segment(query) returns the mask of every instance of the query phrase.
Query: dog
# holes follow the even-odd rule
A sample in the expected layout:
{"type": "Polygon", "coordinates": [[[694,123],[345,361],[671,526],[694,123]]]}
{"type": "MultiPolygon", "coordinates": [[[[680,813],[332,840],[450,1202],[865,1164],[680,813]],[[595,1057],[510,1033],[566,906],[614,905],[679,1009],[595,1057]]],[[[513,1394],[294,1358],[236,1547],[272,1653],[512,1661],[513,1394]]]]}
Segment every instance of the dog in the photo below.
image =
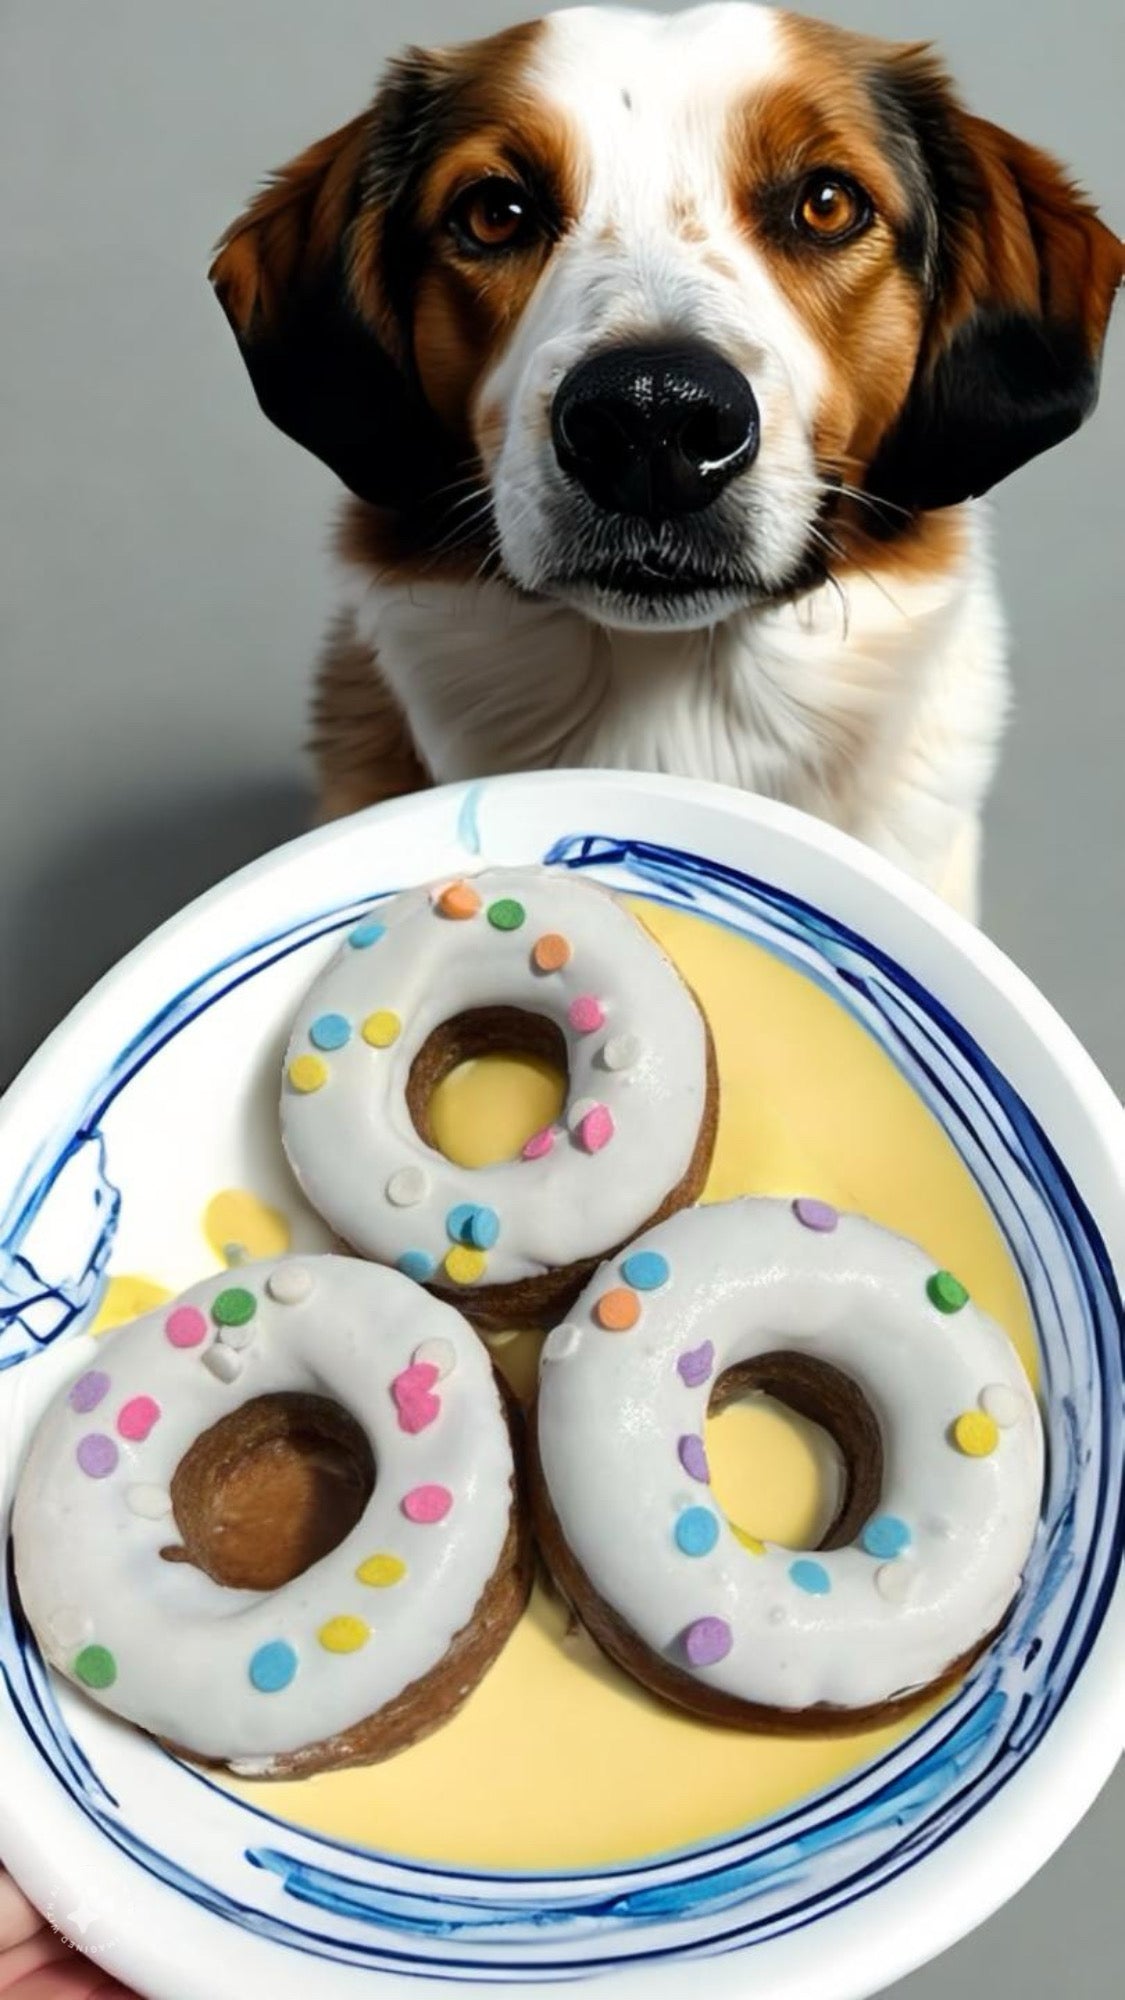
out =
{"type": "Polygon", "coordinates": [[[806,809],[870,843],[971,916],[976,912],[981,815],[1008,707],[1005,637],[980,495],[1074,431],[1093,408],[1110,308],[1125,273],[1122,245],[1051,157],[966,111],[930,48],[872,40],[797,15],[731,1],[668,16],[583,6],[457,49],[411,50],[390,64],[368,109],[275,174],[222,239],[210,274],[267,417],[332,467],[350,493],[336,537],[342,599],[318,668],[314,740],[323,815],[333,817],[429,784],[518,769],[596,765],[715,778],[806,809]]]}

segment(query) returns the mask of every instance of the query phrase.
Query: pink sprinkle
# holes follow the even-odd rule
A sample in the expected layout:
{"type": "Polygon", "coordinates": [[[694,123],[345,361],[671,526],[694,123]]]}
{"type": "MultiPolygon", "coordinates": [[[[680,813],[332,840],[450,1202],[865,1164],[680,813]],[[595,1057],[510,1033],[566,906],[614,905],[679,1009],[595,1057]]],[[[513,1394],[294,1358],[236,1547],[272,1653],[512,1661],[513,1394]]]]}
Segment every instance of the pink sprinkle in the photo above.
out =
{"type": "Polygon", "coordinates": [[[568,1009],[568,1019],[572,1028],[579,1033],[586,1034],[594,1032],[601,1028],[605,1022],[604,1010],[600,1002],[595,996],[587,995],[574,998],[568,1009]]]}
{"type": "Polygon", "coordinates": [[[439,1378],[438,1368],[431,1362],[412,1363],[392,1380],[391,1391],[396,1407],[400,1429],[410,1434],[417,1434],[428,1427],[439,1415],[441,1407],[440,1399],[432,1393],[433,1385],[439,1378]]]}
{"type": "Polygon", "coordinates": [[[79,1442],[76,1453],[78,1465],[88,1477],[100,1479],[112,1473],[118,1462],[118,1450],[112,1439],[101,1433],[89,1433],[79,1442]]]}
{"type": "Polygon", "coordinates": [[[75,1412],[87,1414],[99,1405],[110,1387],[110,1376],[102,1370],[91,1370],[82,1375],[72,1386],[68,1395],[70,1406],[75,1412]]]}
{"type": "Polygon", "coordinates": [[[533,1134],[525,1143],[521,1152],[521,1157],[528,1161],[540,1159],[550,1152],[554,1144],[555,1136],[553,1128],[547,1127],[533,1134]]]}
{"type": "Polygon", "coordinates": [[[577,1135],[581,1144],[592,1155],[604,1148],[614,1136],[615,1128],[613,1117],[608,1107],[599,1103],[591,1109],[580,1122],[577,1135]]]}
{"type": "Polygon", "coordinates": [[[120,1435],[127,1440],[139,1442],[145,1440],[162,1414],[159,1404],[151,1397],[142,1395],[131,1399],[122,1406],[117,1418],[117,1428],[120,1435]]]}
{"type": "Polygon", "coordinates": [[[453,1503],[453,1497],[448,1488],[438,1484],[424,1484],[411,1489],[404,1497],[401,1503],[402,1510],[408,1519],[419,1524],[432,1524],[441,1521],[448,1513],[453,1503]]]}
{"type": "Polygon", "coordinates": [[[165,1322],[164,1329],[167,1340],[175,1348],[184,1349],[196,1346],[203,1341],[207,1333],[207,1323],[202,1311],[192,1306],[179,1306],[171,1312],[165,1322]]]}

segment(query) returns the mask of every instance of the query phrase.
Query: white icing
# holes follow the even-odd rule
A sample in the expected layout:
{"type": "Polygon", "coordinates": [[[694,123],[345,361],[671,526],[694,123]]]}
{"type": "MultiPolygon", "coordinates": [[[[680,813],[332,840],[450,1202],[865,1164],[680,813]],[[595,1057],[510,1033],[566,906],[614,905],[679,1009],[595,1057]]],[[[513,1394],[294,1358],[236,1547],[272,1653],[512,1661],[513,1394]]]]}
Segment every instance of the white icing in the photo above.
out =
{"type": "Polygon", "coordinates": [[[1040,1418],[1017,1355],[1003,1331],[970,1301],[956,1314],[939,1313],[925,1293],[934,1265],[923,1250],[862,1218],[844,1215],[831,1233],[803,1227],[787,1201],[748,1199],[681,1212],[629,1247],[659,1250],[670,1265],[666,1284],[640,1294],[641,1316],[629,1333],[603,1333],[593,1313],[600,1294],[622,1281],[619,1261],[601,1268],[570,1315],[583,1339],[564,1345],[565,1365],[542,1370],[537,1423],[542,1467],[564,1538],[596,1591],[656,1654],[734,1697],[777,1708],[862,1707],[929,1683],[992,1630],[1016,1593],[1038,1519],[1044,1470],[1040,1418]],[[682,1436],[704,1437],[709,1394],[723,1371],[737,1362],[789,1346],[837,1367],[857,1382],[878,1417],[884,1440],[884,1482],[876,1514],[898,1517],[910,1529],[910,1548],[893,1561],[877,1561],[858,1542],[831,1552],[798,1552],[772,1545],[756,1556],[740,1544],[706,1484],[685,1480],[677,1449],[682,1436]],[[1023,1417],[985,1458],[968,1457],[949,1441],[956,1417],[977,1407],[982,1385],[1002,1387],[1020,1400],[1023,1417]],[[726,1620],[734,1643],[718,1663],[693,1670],[684,1657],[682,1634],[708,1616],[726,1620]],[[713,1510],[720,1530],[710,1554],[687,1557],[673,1539],[683,1500],[713,1510]],[[681,1354],[714,1343],[714,1366],[706,1382],[689,1388],[676,1367],[681,1354]],[[827,1571],[831,1590],[815,1597],[796,1587],[788,1571],[804,1555],[827,1571]]]}
{"type": "Polygon", "coordinates": [[[433,1259],[436,1283],[450,1283],[441,1263],[452,1246],[445,1222],[450,1211],[464,1202],[493,1208],[500,1221],[499,1240],[487,1253],[483,1282],[511,1284],[604,1252],[639,1229],[687,1172],[697,1140],[707,1100],[706,1037],[700,1011],[674,967],[640,924],[606,892],[572,875],[536,869],[489,870],[472,879],[483,909],[471,919],[446,919],[435,906],[443,884],[404,893],[376,907],[386,933],[368,950],[345,944],[305,996],[295,1022],[285,1064],[314,1051],[308,1030],[320,1014],[339,1013],[352,1025],[346,1046],[321,1056],[329,1075],[323,1087],[304,1094],[282,1083],[282,1130],[288,1157],[310,1201],[345,1241],[364,1254],[392,1265],[411,1251],[433,1259]],[[461,1012],[498,1004],[515,1007],[553,1022],[567,1041],[570,1106],[546,1155],[467,1170],[452,1163],[421,1139],[406,1107],[405,1086],[413,1060],[434,1029],[461,1012]],[[611,1142],[592,1154],[568,1128],[576,1101],[608,1106],[616,1128],[611,1142]],[[535,941],[547,932],[562,933],[574,947],[569,962],[557,972],[540,973],[531,961],[535,941]],[[360,1031],[368,1014],[386,1009],[398,1015],[403,1029],[388,1049],[371,1048],[360,1031]],[[605,1012],[604,1027],[583,1035],[569,1024],[568,1007],[581,996],[597,997],[605,1012]],[[515,897],[527,913],[519,930],[499,931],[486,918],[488,904],[515,897]],[[646,1054],[615,1070],[601,1059],[607,1043],[641,1035],[646,1054]],[[425,1199],[403,1208],[396,1198],[403,1173],[427,1179],[425,1199]]]}
{"type": "Polygon", "coordinates": [[[143,1727],[211,1758],[243,1761],[284,1755],[374,1714],[442,1660],[454,1636],[469,1623],[504,1548],[512,1503],[512,1461],[507,1426],[487,1353],[461,1315],[394,1272],[350,1258],[308,1258],[314,1280],[305,1299],[279,1303],[270,1286],[283,1264],[246,1264],[236,1278],[257,1297],[255,1344],[239,1356],[209,1335],[206,1347],[174,1348],[162,1329],[175,1305],[194,1304],[211,1322],[210,1305],[233,1280],[224,1272],[101,1340],[96,1361],[112,1382],[98,1409],[83,1417],[57,1395],[35,1434],[18,1489],[13,1526],[17,1574],[25,1611],[51,1664],[73,1679],[76,1647],[89,1641],[108,1648],[118,1665],[115,1684],[91,1698],[143,1727]],[[225,1588],[188,1563],[164,1561],[159,1551],[177,1539],[174,1523],[135,1511],[137,1489],[168,1491],[177,1465],[199,1433],[244,1403],[280,1391],[322,1395],[349,1410],[369,1439],[377,1468],[376,1485],[363,1515],[338,1548],[272,1593],[225,1588]],[[76,1463],[77,1443],[92,1431],[112,1435],[120,1406],[137,1393],[155,1397],[162,1413],[144,1442],[121,1448],[118,1466],[107,1478],[89,1478],[76,1463]],[[435,1386],[440,1414],[416,1435],[401,1429],[391,1386],[421,1345],[436,1344],[450,1363],[435,1386]],[[249,1664],[259,1646],[286,1640],[299,1654],[298,1672],[286,1689],[262,1694],[249,1681],[249,1664]],[[446,1486],[454,1502],[440,1523],[415,1524],[401,1511],[404,1494],[426,1483],[446,1486]],[[341,1615],[365,1619],[373,1636],[359,1651],[333,1655],[317,1640],[321,1626],[341,1615]],[[407,1574],[391,1587],[373,1588],[357,1580],[357,1566],[378,1552],[400,1557],[407,1574]],[[233,1391],[212,1370],[222,1354],[242,1370],[233,1391]]]}

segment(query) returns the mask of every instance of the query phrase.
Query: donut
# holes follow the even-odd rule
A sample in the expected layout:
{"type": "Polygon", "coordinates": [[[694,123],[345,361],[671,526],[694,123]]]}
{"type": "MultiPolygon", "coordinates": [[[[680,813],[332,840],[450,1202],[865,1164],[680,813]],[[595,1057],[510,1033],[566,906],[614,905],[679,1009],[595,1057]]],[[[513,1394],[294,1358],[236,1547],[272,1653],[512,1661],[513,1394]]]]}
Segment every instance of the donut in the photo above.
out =
{"type": "Polygon", "coordinates": [[[332,1254],[252,1263],[216,1276],[103,1339],[39,1424],[17,1489],[13,1533],[21,1605],[48,1662],[100,1704],[190,1757],[247,1775],[288,1777],[378,1759],[408,1745],[452,1715],[498,1654],[527,1600],[529,1565],[506,1409],[484,1345],[461,1315],[397,1273],[332,1254]]]}
{"type": "Polygon", "coordinates": [[[481,1328],[505,1327],[559,1316],[601,1259],[642,1229],[696,1198],[708,1171],[717,1121],[717,1087],[711,1037],[695,998],[653,938],[609,893],[568,873],[536,869],[496,869],[396,895],[364,916],[301,1002],[285,1060],[280,1116],[285,1150],[307,1198],[351,1250],[396,1268],[460,1305],[481,1328]],[[471,1170],[455,1165],[434,1146],[428,1107],[436,1085],[461,1062],[494,1050],[525,1051],[551,1060],[567,1079],[566,1103],[558,1123],[531,1136],[518,1158],[471,1170]]]}
{"type": "Polygon", "coordinates": [[[819,1200],[744,1199],[679,1213],[597,1272],[568,1319],[549,1334],[543,1349],[533,1451],[532,1500],[539,1543],[561,1589],[602,1649],[652,1691],[711,1721],[752,1728],[830,1731],[891,1717],[959,1676],[1000,1628],[1014,1600],[1038,1520],[1045,1459],[1038,1407],[1013,1346],[955,1278],[909,1241],[819,1200]],[[732,1396],[765,1391],[821,1424],[834,1437],[844,1466],[843,1498],[819,1548],[802,1551],[761,1542],[725,1517],[711,1490],[704,1420],[732,1396]]]}

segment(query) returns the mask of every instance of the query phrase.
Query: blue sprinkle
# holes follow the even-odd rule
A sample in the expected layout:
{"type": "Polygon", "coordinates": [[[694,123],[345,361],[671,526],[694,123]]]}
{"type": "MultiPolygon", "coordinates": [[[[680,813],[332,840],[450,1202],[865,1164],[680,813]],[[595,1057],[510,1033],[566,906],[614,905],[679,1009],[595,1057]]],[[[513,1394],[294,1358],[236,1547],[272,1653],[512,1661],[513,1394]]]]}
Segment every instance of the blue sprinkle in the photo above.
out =
{"type": "Polygon", "coordinates": [[[699,1506],[686,1508],[678,1515],[674,1532],[677,1545],[684,1554],[695,1557],[706,1555],[714,1548],[719,1536],[719,1525],[715,1514],[709,1509],[699,1506]]]}
{"type": "Polygon", "coordinates": [[[315,1047],[323,1051],[334,1051],[344,1046],[350,1038],[351,1026],[345,1017],[338,1013],[326,1013],[314,1020],[309,1029],[309,1038],[315,1047]]]}
{"type": "Polygon", "coordinates": [[[436,1268],[436,1260],[423,1250],[410,1249],[402,1253],[398,1259],[396,1268],[406,1276],[420,1283],[425,1283],[434,1275],[436,1268]]]}
{"type": "Polygon", "coordinates": [[[295,1650],[285,1641],[275,1640],[259,1647],[251,1658],[248,1675],[255,1689],[266,1694],[281,1691],[291,1683],[297,1671],[298,1659],[295,1650]]]}
{"type": "Polygon", "coordinates": [[[362,922],[349,933],[348,942],[353,948],[364,949],[373,945],[385,935],[386,927],[382,922],[371,919],[362,922]]]}
{"type": "Polygon", "coordinates": [[[473,1247],[483,1250],[491,1249],[497,1242],[500,1232],[500,1224],[499,1217],[493,1209],[485,1206],[474,1207],[466,1226],[465,1240],[473,1247]]]}
{"type": "Polygon", "coordinates": [[[912,1538],[910,1529],[901,1518],[891,1515],[881,1515],[873,1518],[866,1524],[861,1537],[862,1547],[870,1556],[882,1560],[892,1560],[904,1552],[911,1544],[912,1538]]]}
{"type": "Polygon", "coordinates": [[[455,1243],[471,1243],[469,1231],[477,1211],[474,1203],[462,1203],[454,1206],[448,1213],[446,1219],[446,1227],[449,1238],[455,1243]]]}
{"type": "Polygon", "coordinates": [[[631,1254],[624,1261],[621,1268],[622,1276],[627,1284],[640,1291],[651,1291],[667,1283],[670,1274],[668,1262],[660,1253],[653,1251],[639,1251],[631,1254]]]}
{"type": "Polygon", "coordinates": [[[791,1581],[801,1590],[812,1595],[821,1595],[828,1594],[832,1588],[830,1574],[821,1563],[808,1559],[800,1559],[791,1564],[788,1572],[791,1581]]]}

